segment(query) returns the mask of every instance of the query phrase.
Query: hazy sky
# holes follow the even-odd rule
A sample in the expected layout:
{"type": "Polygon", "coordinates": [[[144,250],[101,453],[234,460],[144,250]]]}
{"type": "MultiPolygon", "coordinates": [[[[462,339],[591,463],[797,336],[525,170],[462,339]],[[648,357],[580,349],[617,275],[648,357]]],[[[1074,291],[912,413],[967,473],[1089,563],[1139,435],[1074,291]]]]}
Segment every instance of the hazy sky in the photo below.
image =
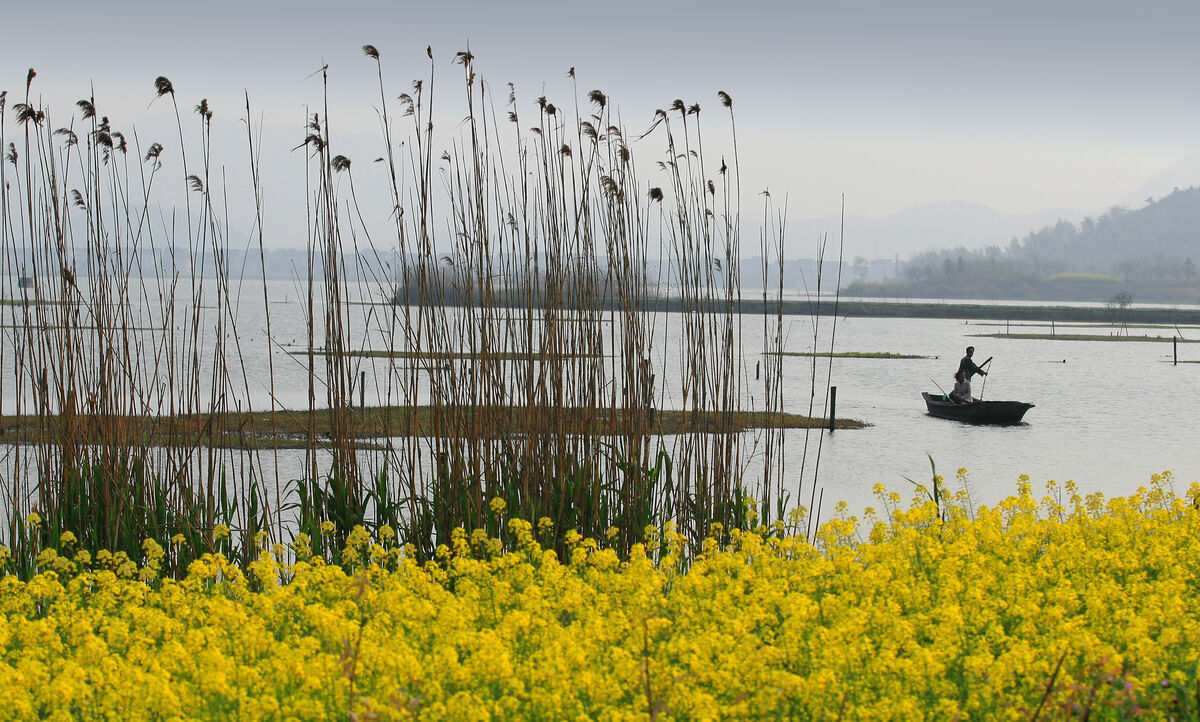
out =
{"type": "MultiPolygon", "coordinates": [[[[498,91],[511,80],[531,109],[535,96],[568,99],[567,68],[576,67],[581,91],[599,87],[614,99],[631,129],[648,124],[654,110],[678,98],[717,110],[716,91],[734,96],[744,177],[749,187],[788,193],[793,217],[832,215],[845,193],[849,213],[879,217],[919,204],[955,200],[978,202],[1006,213],[1028,213],[1055,206],[1095,212],[1123,199],[1151,176],[1200,148],[1199,2],[1122,1],[886,2],[595,2],[225,2],[207,2],[15,3],[0,6],[0,88],[19,98],[29,66],[39,72],[33,89],[62,116],[94,85],[98,108],[119,126],[160,133],[169,104],[152,101],[154,77],[167,75],[186,108],[205,96],[233,138],[247,90],[269,133],[280,134],[280,146],[300,138],[305,103],[320,102],[320,81],[306,76],[328,62],[337,128],[346,133],[375,133],[375,67],[359,50],[367,42],[379,47],[393,97],[426,72],[425,47],[432,44],[446,93],[460,69],[449,62],[469,42],[480,72],[498,91]]],[[[267,170],[276,196],[284,197],[297,162],[283,154],[267,170]]]]}

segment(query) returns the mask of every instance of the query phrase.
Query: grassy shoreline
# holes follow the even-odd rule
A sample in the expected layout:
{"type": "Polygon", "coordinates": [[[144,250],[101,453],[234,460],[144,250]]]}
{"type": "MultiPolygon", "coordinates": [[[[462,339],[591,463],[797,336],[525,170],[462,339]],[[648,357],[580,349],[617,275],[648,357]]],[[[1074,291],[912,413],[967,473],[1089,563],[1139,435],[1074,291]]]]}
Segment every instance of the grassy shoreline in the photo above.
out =
{"type": "Polygon", "coordinates": [[[971,334],[970,337],[979,338],[1014,339],[1021,340],[1078,341],[1170,343],[1174,340],[1180,343],[1200,343],[1200,339],[1189,339],[1173,337],[1096,334],[1072,334],[1000,333],[989,333],[987,334],[971,334]]]}
{"type": "MultiPolygon", "coordinates": [[[[565,359],[596,359],[603,357],[597,353],[540,353],[506,352],[473,353],[465,352],[435,352],[392,350],[341,350],[333,353],[325,349],[314,349],[310,352],[315,356],[337,356],[351,358],[382,358],[429,361],[485,360],[494,361],[532,361],[555,362],[565,359]]],[[[309,350],[293,350],[286,351],[291,356],[308,356],[309,350]]]]}
{"type": "MultiPolygon", "coordinates": [[[[207,414],[192,414],[176,417],[173,426],[166,417],[142,416],[105,417],[76,416],[71,420],[77,429],[120,428],[128,444],[149,447],[191,444],[224,448],[308,448],[310,428],[319,446],[330,438],[333,423],[329,409],[310,411],[291,411],[207,414]]],[[[490,407],[461,408],[452,412],[428,406],[414,407],[367,407],[363,413],[355,409],[350,415],[350,427],[342,430],[361,448],[378,448],[380,440],[390,437],[494,438],[527,433],[537,422],[525,407],[490,407]]],[[[616,436],[630,433],[667,436],[688,433],[739,432],[760,429],[819,429],[828,427],[828,419],[793,414],[744,411],[723,413],[658,410],[651,422],[643,411],[607,413],[603,410],[570,408],[561,410],[564,433],[597,436],[616,436]]],[[[0,416],[0,443],[37,444],[58,438],[62,431],[62,416],[0,416]]],[[[835,420],[835,429],[866,428],[869,424],[858,419],[839,418],[835,420]]],[[[80,431],[80,443],[99,443],[103,441],[80,431]]]]}
{"type": "Polygon", "coordinates": [[[767,352],[762,355],[773,356],[815,358],[871,359],[898,360],[931,359],[937,359],[937,356],[895,353],[891,352],[852,352],[767,352]]]}
{"type": "MultiPolygon", "coordinates": [[[[676,297],[639,300],[642,308],[652,312],[732,313],[746,315],[773,315],[777,309],[785,316],[822,316],[892,318],[926,318],[972,320],[1065,322],[1084,322],[1100,324],[1145,324],[1200,325],[1200,309],[1162,308],[1126,308],[1119,321],[1114,320],[1114,311],[1108,308],[1055,305],[990,304],[969,302],[945,302],[933,300],[918,300],[895,302],[852,300],[824,298],[820,300],[785,300],[781,301],[744,298],[732,301],[713,300],[685,301],[676,297]]],[[[518,307],[519,304],[499,301],[497,307],[518,307]]]]}

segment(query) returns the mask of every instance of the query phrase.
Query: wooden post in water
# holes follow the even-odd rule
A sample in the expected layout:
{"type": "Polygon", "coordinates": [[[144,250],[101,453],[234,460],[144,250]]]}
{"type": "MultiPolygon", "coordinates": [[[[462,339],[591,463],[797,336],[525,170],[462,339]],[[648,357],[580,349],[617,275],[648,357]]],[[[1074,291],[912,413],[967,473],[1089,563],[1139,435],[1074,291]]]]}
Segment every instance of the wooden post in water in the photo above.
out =
{"type": "Polygon", "coordinates": [[[1173,335],[1173,365],[1178,365],[1178,356],[1177,349],[1178,337],[1173,335]]]}
{"type": "Polygon", "coordinates": [[[829,407],[830,411],[829,416],[829,431],[832,432],[835,430],[836,404],[836,398],[837,386],[830,386],[830,403],[829,407]]]}
{"type": "Polygon", "coordinates": [[[360,372],[360,413],[365,420],[365,370],[360,372]]]}

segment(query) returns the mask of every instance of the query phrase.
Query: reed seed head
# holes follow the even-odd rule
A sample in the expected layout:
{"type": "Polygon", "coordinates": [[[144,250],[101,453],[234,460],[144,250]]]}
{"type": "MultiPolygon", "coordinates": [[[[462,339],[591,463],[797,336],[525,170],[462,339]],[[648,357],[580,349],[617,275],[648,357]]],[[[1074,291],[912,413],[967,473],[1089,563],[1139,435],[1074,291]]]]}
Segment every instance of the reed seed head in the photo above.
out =
{"type": "Polygon", "coordinates": [[[22,125],[26,125],[31,122],[35,125],[40,125],[44,118],[44,114],[41,110],[36,110],[30,105],[26,103],[18,103],[12,106],[18,122],[22,125]]]}
{"type": "Polygon", "coordinates": [[[194,111],[206,121],[211,121],[212,116],[213,114],[209,107],[206,99],[203,99],[194,107],[194,111]]]}
{"type": "Polygon", "coordinates": [[[78,141],[77,135],[71,130],[67,128],[60,128],[54,131],[54,135],[65,137],[67,147],[76,145],[78,141]]]}
{"type": "Polygon", "coordinates": [[[164,76],[158,76],[154,81],[156,93],[156,98],[158,98],[168,94],[174,95],[174,90],[171,81],[164,76]]]}
{"type": "Polygon", "coordinates": [[[293,151],[307,146],[312,146],[314,154],[319,154],[324,148],[324,141],[320,136],[314,133],[309,133],[301,144],[292,149],[293,151]]]}

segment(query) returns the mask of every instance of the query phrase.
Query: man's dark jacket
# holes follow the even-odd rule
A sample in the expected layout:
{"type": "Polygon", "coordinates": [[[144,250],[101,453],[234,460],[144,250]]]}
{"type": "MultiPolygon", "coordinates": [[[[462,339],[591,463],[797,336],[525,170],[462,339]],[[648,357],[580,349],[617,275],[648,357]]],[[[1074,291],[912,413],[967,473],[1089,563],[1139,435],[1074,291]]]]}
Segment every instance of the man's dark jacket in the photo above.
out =
{"type": "Polygon", "coordinates": [[[980,367],[976,365],[970,356],[964,356],[961,360],[958,369],[959,372],[965,372],[967,375],[967,379],[969,382],[975,374],[987,375],[980,367]]]}

